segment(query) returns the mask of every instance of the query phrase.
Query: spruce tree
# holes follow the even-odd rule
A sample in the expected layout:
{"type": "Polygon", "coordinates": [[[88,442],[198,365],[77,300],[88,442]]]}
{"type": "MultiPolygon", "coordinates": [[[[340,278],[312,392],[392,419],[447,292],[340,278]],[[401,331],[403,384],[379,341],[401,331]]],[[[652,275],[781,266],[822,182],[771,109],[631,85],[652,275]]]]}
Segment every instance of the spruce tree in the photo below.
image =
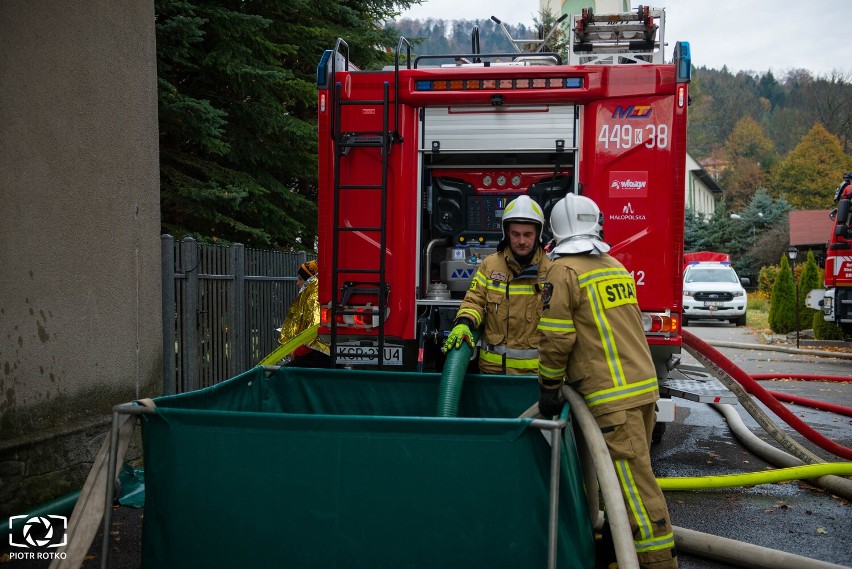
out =
{"type": "Polygon", "coordinates": [[[313,250],[317,229],[316,190],[317,172],[316,67],[324,50],[334,47],[337,37],[345,37],[350,47],[349,57],[362,68],[372,68],[393,60],[381,47],[394,47],[398,35],[377,25],[384,19],[396,15],[397,7],[408,7],[409,0],[261,0],[254,2],[232,2],[225,0],[155,0],[159,99],[162,229],[179,237],[189,235],[204,240],[239,241],[254,247],[313,250]]]}
{"type": "Polygon", "coordinates": [[[819,275],[819,270],[812,251],[808,250],[806,261],[803,266],[798,278],[798,297],[797,302],[800,312],[800,330],[807,329],[812,326],[815,316],[818,311],[805,307],[805,300],[809,292],[814,289],[820,288],[819,275]]]}
{"type": "Polygon", "coordinates": [[[778,334],[784,334],[795,330],[795,293],[792,273],[786,256],[781,256],[780,269],[773,285],[770,302],[769,319],[770,330],[778,334]]]}

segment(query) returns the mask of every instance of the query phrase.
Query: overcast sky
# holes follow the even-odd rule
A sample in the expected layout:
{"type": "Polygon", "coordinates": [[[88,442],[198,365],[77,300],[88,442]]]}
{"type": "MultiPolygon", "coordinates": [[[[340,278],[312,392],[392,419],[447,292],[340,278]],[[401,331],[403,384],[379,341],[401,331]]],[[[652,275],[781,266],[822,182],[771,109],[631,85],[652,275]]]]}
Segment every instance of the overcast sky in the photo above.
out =
{"type": "MultiPolygon", "coordinates": [[[[727,66],[730,71],[771,71],[780,79],[789,68],[804,68],[816,75],[827,75],[835,70],[852,76],[852,0],[815,0],[811,2],[798,2],[790,0],[658,0],[647,2],[649,6],[666,8],[666,60],[671,61],[671,51],[676,41],[689,41],[694,65],[718,69],[727,66]]],[[[532,25],[540,3],[536,0],[425,0],[422,4],[403,13],[401,17],[423,20],[427,18],[488,20],[492,15],[507,23],[532,25]]],[[[632,2],[634,8],[641,2],[632,2]]]]}

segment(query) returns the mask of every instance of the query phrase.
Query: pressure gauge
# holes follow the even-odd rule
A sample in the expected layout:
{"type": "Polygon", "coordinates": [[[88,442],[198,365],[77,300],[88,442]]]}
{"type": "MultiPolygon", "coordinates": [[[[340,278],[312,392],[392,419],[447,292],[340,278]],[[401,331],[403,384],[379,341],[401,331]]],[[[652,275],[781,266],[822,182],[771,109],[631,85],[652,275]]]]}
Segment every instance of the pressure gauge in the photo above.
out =
{"type": "Polygon", "coordinates": [[[497,177],[497,185],[499,186],[503,186],[505,185],[507,180],[505,176],[501,175],[497,177]]]}
{"type": "Polygon", "coordinates": [[[511,184],[516,187],[520,186],[522,180],[520,175],[514,175],[511,179],[511,184]]]}
{"type": "Polygon", "coordinates": [[[487,187],[491,185],[492,183],[492,178],[490,175],[487,175],[483,176],[482,181],[483,185],[487,187]]]}

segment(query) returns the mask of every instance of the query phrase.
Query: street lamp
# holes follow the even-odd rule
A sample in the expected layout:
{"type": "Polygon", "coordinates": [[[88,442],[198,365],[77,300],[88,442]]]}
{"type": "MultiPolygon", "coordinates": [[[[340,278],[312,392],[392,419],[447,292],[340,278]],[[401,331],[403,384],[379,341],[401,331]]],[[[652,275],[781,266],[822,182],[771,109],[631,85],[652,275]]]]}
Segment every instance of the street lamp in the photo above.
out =
{"type": "MultiPolygon", "coordinates": [[[[730,214],[730,219],[735,220],[743,220],[743,216],[739,214],[730,214]]],[[[756,222],[751,227],[753,238],[756,238],[756,222]]],[[[758,212],[757,217],[762,221],[764,217],[763,212],[758,212]]]]}
{"type": "Polygon", "coordinates": [[[791,262],[791,269],[793,277],[795,294],[795,303],[796,325],[796,347],[799,348],[799,307],[798,286],[795,274],[795,262],[798,254],[798,250],[795,246],[790,246],[787,251],[787,255],[791,262]]]}

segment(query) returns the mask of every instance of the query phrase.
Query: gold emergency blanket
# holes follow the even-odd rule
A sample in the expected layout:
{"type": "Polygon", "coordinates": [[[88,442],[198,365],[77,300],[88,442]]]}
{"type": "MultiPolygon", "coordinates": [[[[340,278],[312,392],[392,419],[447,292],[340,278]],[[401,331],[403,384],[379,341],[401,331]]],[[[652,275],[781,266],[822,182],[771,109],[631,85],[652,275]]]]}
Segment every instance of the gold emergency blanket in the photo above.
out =
{"type": "MultiPolygon", "coordinates": [[[[279,343],[284,344],[309,328],[318,326],[320,322],[320,309],[318,299],[318,281],[316,277],[312,277],[305,284],[291,305],[280,332],[279,343]]],[[[318,337],[306,346],[328,355],[330,351],[329,346],[318,337]]]]}

